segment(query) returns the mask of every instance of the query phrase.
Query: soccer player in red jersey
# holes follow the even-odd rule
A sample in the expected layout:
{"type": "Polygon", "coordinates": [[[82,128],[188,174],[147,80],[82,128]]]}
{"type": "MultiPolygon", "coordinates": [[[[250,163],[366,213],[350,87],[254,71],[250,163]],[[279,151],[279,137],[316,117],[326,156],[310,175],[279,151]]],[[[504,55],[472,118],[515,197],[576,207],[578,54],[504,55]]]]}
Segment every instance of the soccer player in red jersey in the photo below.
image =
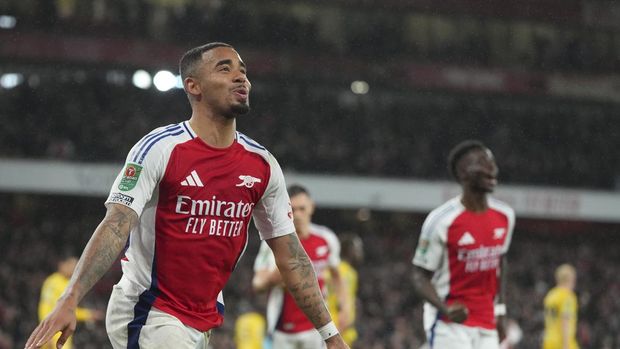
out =
{"type": "Polygon", "coordinates": [[[89,241],[67,288],[53,311],[32,333],[26,344],[26,348],[39,348],[59,331],[63,332],[57,344],[62,345],[75,330],[75,309],[82,298],[103,275],[126,246],[122,260],[123,276],[112,292],[107,311],[106,328],[114,348],[207,348],[211,330],[222,324],[224,309],[222,290],[243,253],[248,240],[248,224],[253,217],[261,237],[272,249],[284,283],[329,348],[347,348],[327,310],[310,261],[295,232],[289,200],[282,172],[276,160],[265,148],[236,130],[236,119],[249,111],[249,94],[251,85],[247,77],[246,66],[235,49],[228,44],[215,42],[194,48],[185,53],[180,62],[180,72],[192,109],[190,120],[156,129],[141,139],[130,151],[123,169],[119,174],[106,201],[107,213],[89,241]]]}
{"type": "MultiPolygon", "coordinates": [[[[255,273],[252,282],[253,286],[256,291],[270,290],[267,306],[268,333],[273,337],[273,347],[280,349],[313,349],[322,347],[321,337],[303,311],[295,302],[292,293],[282,287],[282,278],[277,268],[273,254],[264,241],[257,255],[254,265],[255,273]]],[[[338,267],[340,260],[340,243],[335,233],[326,227],[312,223],[311,218],[314,212],[315,205],[306,188],[299,185],[293,185],[288,188],[294,220],[295,227],[303,247],[312,263],[324,296],[327,296],[327,286],[325,280],[325,273],[329,272],[334,282],[334,292],[343,304],[348,304],[349,300],[343,281],[339,274],[338,267]]],[[[344,314],[345,319],[349,313],[344,314]]]]}
{"type": "Polygon", "coordinates": [[[506,204],[489,196],[493,192],[497,182],[498,169],[491,151],[479,141],[466,141],[457,145],[449,154],[449,169],[462,188],[462,194],[448,201],[431,212],[425,220],[413,260],[414,268],[413,276],[415,292],[426,301],[424,312],[424,326],[430,347],[444,349],[498,349],[500,341],[498,331],[503,332],[503,317],[505,310],[501,285],[505,275],[505,258],[510,244],[515,220],[513,210],[506,204]]]}

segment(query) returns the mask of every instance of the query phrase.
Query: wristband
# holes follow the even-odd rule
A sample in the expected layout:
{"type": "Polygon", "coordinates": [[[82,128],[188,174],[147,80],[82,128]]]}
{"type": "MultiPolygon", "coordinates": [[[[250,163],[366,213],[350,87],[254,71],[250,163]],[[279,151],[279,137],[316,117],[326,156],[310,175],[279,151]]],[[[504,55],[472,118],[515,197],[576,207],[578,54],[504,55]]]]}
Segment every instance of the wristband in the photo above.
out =
{"type": "Polygon", "coordinates": [[[507,309],[505,304],[495,304],[494,309],[494,315],[497,316],[505,316],[507,312],[507,309]]]}
{"type": "Polygon", "coordinates": [[[338,334],[339,334],[339,332],[336,326],[333,321],[330,321],[329,323],[325,325],[318,329],[317,329],[319,333],[324,341],[338,334]]]}

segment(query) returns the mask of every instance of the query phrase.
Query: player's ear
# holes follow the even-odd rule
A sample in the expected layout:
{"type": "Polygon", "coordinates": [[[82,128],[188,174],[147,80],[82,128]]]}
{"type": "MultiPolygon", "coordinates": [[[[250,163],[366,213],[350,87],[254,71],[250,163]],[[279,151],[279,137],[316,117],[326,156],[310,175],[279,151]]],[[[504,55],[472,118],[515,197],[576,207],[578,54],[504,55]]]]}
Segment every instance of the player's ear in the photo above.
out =
{"type": "Polygon", "coordinates": [[[183,83],[186,93],[196,98],[199,98],[201,94],[200,85],[199,81],[196,79],[190,76],[189,76],[184,79],[183,83]]]}

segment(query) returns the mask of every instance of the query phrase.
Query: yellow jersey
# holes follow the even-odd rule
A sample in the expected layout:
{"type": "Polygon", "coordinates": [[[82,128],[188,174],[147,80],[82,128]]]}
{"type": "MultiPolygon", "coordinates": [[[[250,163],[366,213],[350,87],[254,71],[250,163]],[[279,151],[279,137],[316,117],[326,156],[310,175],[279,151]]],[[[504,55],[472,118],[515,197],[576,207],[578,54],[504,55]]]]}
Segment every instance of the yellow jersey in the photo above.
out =
{"type": "MultiPolygon", "coordinates": [[[[350,346],[354,343],[358,336],[357,332],[354,326],[356,315],[356,298],[358,287],[358,273],[347,261],[341,261],[338,267],[339,273],[347,290],[347,298],[352,302],[351,307],[351,312],[350,316],[351,320],[349,327],[345,329],[340,329],[341,334],[345,342],[350,346]]],[[[338,296],[332,286],[328,291],[327,304],[334,323],[338,324],[339,312],[338,296]]],[[[327,284],[331,286],[333,284],[328,281],[327,284]]]]}
{"type": "Polygon", "coordinates": [[[543,342],[543,349],[565,349],[562,345],[562,319],[568,319],[568,349],[579,349],[576,338],[578,304],[576,295],[572,290],[561,287],[555,287],[548,292],[544,300],[545,331],[543,342]]]}
{"type": "MultiPolygon", "coordinates": [[[[42,321],[48,314],[52,312],[57,301],[61,296],[69,282],[69,279],[57,272],[50,275],[44,282],[41,291],[41,295],[38,310],[39,320],[42,321]]],[[[92,319],[92,314],[90,310],[83,308],[77,308],[76,313],[77,321],[87,321],[92,319]]],[[[55,348],[55,344],[60,336],[60,332],[54,336],[52,340],[42,347],[44,349],[55,348]]],[[[72,340],[71,336],[63,347],[63,349],[72,349],[72,340]]]]}
{"type": "Polygon", "coordinates": [[[266,321],[262,314],[255,312],[249,312],[239,316],[235,323],[234,336],[234,340],[237,349],[262,349],[265,336],[266,321]]]}

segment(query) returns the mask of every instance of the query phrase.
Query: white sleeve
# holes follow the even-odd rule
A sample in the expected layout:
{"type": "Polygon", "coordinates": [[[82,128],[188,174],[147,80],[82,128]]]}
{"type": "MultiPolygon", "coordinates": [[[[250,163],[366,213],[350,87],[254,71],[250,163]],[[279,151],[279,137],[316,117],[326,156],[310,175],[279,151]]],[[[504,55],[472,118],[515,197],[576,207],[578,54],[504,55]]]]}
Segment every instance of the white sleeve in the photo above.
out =
{"type": "Polygon", "coordinates": [[[515,214],[513,209],[509,207],[508,208],[506,213],[508,220],[507,235],[505,241],[504,240],[503,254],[506,254],[508,252],[511,242],[513,234],[513,232],[515,224],[515,214]]]}
{"type": "Polygon", "coordinates": [[[254,262],[254,266],[253,268],[254,272],[261,270],[269,269],[273,269],[277,268],[274,255],[271,249],[265,241],[261,241],[258,253],[254,262]]]}
{"type": "Polygon", "coordinates": [[[269,182],[264,194],[255,207],[253,213],[253,219],[262,240],[270,239],[296,232],[292,218],[292,211],[283,174],[279,164],[273,156],[269,154],[269,161],[271,172],[269,182]]]}
{"type": "Polygon", "coordinates": [[[334,232],[326,228],[326,232],[324,236],[328,244],[329,248],[329,252],[328,263],[330,267],[337,267],[340,263],[340,253],[341,247],[340,242],[338,238],[334,232]]]}
{"type": "Polygon", "coordinates": [[[127,157],[125,164],[113,184],[105,204],[115,203],[124,205],[132,209],[140,216],[146,204],[151,199],[156,188],[163,174],[163,156],[159,147],[154,147],[143,157],[138,157],[136,154],[140,153],[144,139],[134,146],[127,157]]]}
{"type": "Polygon", "coordinates": [[[415,265],[430,271],[436,271],[441,265],[445,251],[445,241],[442,240],[441,230],[443,225],[440,219],[439,223],[436,219],[431,219],[433,215],[429,215],[426,219],[423,225],[418,244],[412,262],[415,265]]]}

